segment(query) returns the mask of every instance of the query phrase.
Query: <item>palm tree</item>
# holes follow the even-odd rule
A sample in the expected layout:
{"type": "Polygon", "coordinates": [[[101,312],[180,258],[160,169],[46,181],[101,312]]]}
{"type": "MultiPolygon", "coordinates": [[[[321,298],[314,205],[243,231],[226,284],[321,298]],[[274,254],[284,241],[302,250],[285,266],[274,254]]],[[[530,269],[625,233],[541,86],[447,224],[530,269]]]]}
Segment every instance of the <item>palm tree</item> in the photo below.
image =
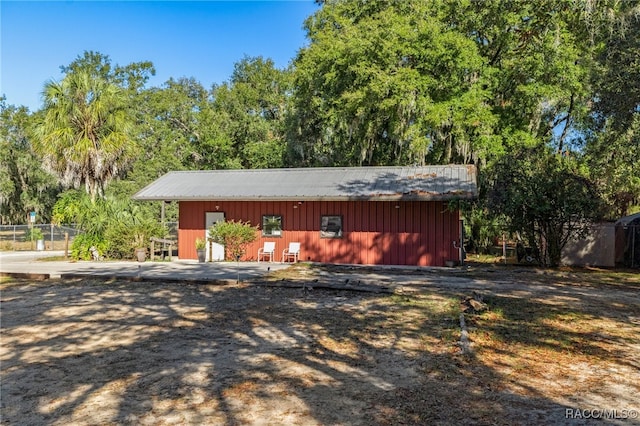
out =
{"type": "Polygon", "coordinates": [[[129,135],[132,126],[127,113],[126,106],[127,96],[123,89],[102,78],[91,74],[89,70],[79,69],[71,72],[60,82],[47,82],[43,90],[44,110],[35,128],[34,146],[36,151],[47,158],[50,167],[59,174],[64,185],[77,188],[84,184],[85,189],[94,202],[97,196],[103,197],[105,185],[120,173],[135,153],[135,146],[129,135]]]}

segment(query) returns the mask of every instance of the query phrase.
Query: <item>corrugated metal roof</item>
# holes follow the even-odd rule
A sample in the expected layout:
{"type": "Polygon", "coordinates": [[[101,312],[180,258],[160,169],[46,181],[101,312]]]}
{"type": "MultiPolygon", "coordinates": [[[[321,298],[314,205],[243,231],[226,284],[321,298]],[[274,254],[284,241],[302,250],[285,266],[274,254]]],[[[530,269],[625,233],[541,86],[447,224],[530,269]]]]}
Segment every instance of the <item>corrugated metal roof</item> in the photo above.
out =
{"type": "Polygon", "coordinates": [[[179,171],[169,172],[135,194],[133,198],[139,200],[181,200],[185,201],[224,200],[333,200],[337,201],[352,200],[446,200],[456,197],[468,199],[477,197],[476,170],[474,166],[465,165],[439,166],[371,167],[327,168],[254,169],[197,171],[179,171]]]}
{"type": "Polygon", "coordinates": [[[615,223],[616,226],[621,226],[628,225],[636,221],[640,221],[640,212],[627,216],[623,217],[617,220],[615,223]]]}

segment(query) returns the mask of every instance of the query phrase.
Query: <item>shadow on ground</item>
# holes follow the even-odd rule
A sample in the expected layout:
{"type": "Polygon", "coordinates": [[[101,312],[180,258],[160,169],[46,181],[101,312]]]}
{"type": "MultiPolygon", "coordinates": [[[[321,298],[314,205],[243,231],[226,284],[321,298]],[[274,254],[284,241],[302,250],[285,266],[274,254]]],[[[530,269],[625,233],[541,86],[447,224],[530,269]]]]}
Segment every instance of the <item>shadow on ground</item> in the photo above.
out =
{"type": "Polygon", "coordinates": [[[2,285],[2,384],[1,407],[3,424],[274,424],[576,424],[565,417],[566,409],[576,408],[548,399],[542,390],[529,387],[525,395],[508,390],[505,377],[477,359],[458,354],[458,293],[433,290],[406,296],[385,296],[348,292],[265,287],[258,285],[209,285],[83,280],[34,282],[15,280],[2,285]]]}

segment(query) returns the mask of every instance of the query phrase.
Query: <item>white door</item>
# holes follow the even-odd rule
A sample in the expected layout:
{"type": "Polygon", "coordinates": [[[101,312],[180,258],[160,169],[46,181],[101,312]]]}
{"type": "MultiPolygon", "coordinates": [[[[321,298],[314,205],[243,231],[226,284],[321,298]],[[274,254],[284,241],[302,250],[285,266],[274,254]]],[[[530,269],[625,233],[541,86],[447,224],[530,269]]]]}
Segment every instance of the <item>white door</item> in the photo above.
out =
{"type": "MultiPolygon", "coordinates": [[[[220,261],[224,260],[224,246],[216,243],[207,244],[207,248],[206,257],[207,260],[211,259],[214,261],[220,261]],[[209,252],[211,247],[211,258],[209,252]]],[[[207,238],[209,238],[209,228],[213,225],[219,222],[223,222],[225,220],[225,216],[223,212],[206,212],[205,222],[206,232],[207,238]]]]}

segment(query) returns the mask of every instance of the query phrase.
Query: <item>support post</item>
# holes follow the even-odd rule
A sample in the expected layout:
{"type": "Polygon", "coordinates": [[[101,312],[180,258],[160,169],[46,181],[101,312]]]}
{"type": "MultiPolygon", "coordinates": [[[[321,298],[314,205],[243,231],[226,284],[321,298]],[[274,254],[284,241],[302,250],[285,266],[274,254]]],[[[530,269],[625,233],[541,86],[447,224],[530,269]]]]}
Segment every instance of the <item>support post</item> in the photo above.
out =
{"type": "Polygon", "coordinates": [[[466,254],[464,246],[465,237],[464,230],[464,220],[459,220],[459,234],[460,238],[459,249],[459,253],[460,265],[464,267],[464,263],[466,256],[466,254]]]}
{"type": "Polygon", "coordinates": [[[632,243],[631,262],[631,268],[635,268],[635,251],[636,235],[638,227],[639,226],[633,226],[631,227],[632,231],[632,243]]]}
{"type": "Polygon", "coordinates": [[[504,232],[503,235],[503,253],[503,257],[505,265],[507,264],[507,258],[506,241],[506,236],[504,232]]]}
{"type": "Polygon", "coordinates": [[[65,259],[68,259],[68,254],[69,240],[69,236],[68,232],[65,232],[65,238],[64,249],[64,253],[65,259]]]}

